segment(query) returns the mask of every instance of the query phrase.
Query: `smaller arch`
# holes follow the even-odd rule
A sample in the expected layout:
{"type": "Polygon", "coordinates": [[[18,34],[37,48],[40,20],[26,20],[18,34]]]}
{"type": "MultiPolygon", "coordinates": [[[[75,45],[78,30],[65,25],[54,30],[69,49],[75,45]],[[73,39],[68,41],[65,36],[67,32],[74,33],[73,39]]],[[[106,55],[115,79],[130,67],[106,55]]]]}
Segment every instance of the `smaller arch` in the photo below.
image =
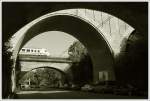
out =
{"type": "Polygon", "coordinates": [[[65,73],[65,72],[53,67],[47,66],[43,67],[39,67],[32,69],[28,71],[22,75],[21,76],[19,80],[20,80],[28,73],[34,70],[42,68],[48,68],[59,72],[66,82],[67,81],[68,81],[67,73],[65,73]]]}
{"type": "Polygon", "coordinates": [[[21,90],[25,88],[26,90],[26,87],[32,88],[37,87],[41,87],[39,88],[44,87],[63,87],[64,84],[68,84],[69,82],[69,80],[66,74],[67,73],[65,73],[62,71],[53,67],[47,66],[45,67],[38,67],[33,69],[29,71],[28,71],[21,76],[19,80],[18,78],[17,86],[16,87],[20,89],[18,90],[21,90]],[[39,69],[43,68],[44,68],[44,69],[37,72],[33,71],[34,70],[39,69]],[[47,69],[45,71],[45,68],[49,68],[47,69]],[[30,74],[28,76],[28,73],[32,73],[30,74]]]}
{"type": "Polygon", "coordinates": [[[54,67],[46,66],[42,66],[44,67],[40,67],[34,68],[29,71],[28,72],[32,71],[36,69],[44,68],[48,68],[58,71],[64,75],[66,75],[66,73],[65,72],[54,67]]]}
{"type": "Polygon", "coordinates": [[[61,74],[66,75],[68,74],[64,72],[66,71],[63,71],[57,68],[48,66],[40,66],[42,67],[37,67],[32,69],[28,71],[25,71],[27,72],[23,74],[21,78],[29,72],[35,70],[35,69],[44,68],[49,68],[60,72],[61,74]]]}

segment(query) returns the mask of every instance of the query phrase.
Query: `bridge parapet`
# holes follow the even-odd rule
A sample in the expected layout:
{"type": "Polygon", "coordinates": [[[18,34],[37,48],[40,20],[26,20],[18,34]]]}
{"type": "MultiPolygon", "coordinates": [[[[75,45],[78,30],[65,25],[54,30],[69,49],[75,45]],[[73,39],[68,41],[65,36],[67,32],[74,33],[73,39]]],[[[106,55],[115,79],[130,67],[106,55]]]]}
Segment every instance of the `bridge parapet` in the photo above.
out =
{"type": "Polygon", "coordinates": [[[21,67],[21,71],[31,71],[31,70],[36,68],[39,67],[52,67],[60,70],[64,72],[67,72],[70,68],[72,65],[72,63],[59,63],[47,62],[43,62],[31,61],[33,62],[29,61],[20,61],[21,67]]]}
{"type": "Polygon", "coordinates": [[[46,62],[59,63],[75,63],[75,61],[73,61],[68,58],[57,57],[43,56],[27,55],[19,55],[19,60],[22,61],[28,61],[35,62],[33,61],[38,62],[46,62]]]}

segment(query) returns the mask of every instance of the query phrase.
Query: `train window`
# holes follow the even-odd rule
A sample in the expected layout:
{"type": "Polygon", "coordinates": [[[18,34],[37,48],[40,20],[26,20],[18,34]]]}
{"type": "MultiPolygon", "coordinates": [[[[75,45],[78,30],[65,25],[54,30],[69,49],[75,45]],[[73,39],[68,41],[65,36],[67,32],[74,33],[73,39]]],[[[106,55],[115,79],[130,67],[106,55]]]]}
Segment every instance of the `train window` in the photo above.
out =
{"type": "Polygon", "coordinates": [[[33,50],[30,51],[33,52],[33,50]]]}
{"type": "Polygon", "coordinates": [[[30,49],[27,49],[27,52],[30,52],[30,49]]]}
{"type": "Polygon", "coordinates": [[[40,52],[40,50],[37,51],[40,52]]]}
{"type": "Polygon", "coordinates": [[[25,49],[22,49],[22,51],[25,51],[25,49]]]}
{"type": "Polygon", "coordinates": [[[36,52],[36,50],[33,51],[36,52]]]}

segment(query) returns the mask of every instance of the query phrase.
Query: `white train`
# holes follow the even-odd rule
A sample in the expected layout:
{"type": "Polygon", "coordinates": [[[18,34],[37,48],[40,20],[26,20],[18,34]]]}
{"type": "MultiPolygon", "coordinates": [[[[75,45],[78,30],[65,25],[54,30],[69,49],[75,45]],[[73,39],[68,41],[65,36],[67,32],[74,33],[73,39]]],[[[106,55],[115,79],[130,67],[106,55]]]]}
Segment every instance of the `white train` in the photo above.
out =
{"type": "Polygon", "coordinates": [[[40,49],[30,48],[22,48],[19,53],[21,55],[32,55],[45,56],[49,56],[50,54],[46,49],[42,48],[41,49],[39,48],[40,49]]]}

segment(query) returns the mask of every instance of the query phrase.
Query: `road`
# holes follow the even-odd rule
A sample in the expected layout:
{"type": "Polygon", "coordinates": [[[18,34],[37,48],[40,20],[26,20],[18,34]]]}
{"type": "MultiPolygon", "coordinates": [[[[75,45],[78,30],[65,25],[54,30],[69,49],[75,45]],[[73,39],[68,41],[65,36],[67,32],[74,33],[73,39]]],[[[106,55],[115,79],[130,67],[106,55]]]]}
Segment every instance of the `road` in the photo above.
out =
{"type": "Polygon", "coordinates": [[[15,94],[15,99],[144,99],[144,97],[128,96],[124,96],[109,94],[102,94],[87,92],[79,91],[63,90],[58,89],[54,89],[50,91],[48,90],[42,91],[38,90],[32,91],[21,91],[17,92],[16,96],[15,94]]]}

